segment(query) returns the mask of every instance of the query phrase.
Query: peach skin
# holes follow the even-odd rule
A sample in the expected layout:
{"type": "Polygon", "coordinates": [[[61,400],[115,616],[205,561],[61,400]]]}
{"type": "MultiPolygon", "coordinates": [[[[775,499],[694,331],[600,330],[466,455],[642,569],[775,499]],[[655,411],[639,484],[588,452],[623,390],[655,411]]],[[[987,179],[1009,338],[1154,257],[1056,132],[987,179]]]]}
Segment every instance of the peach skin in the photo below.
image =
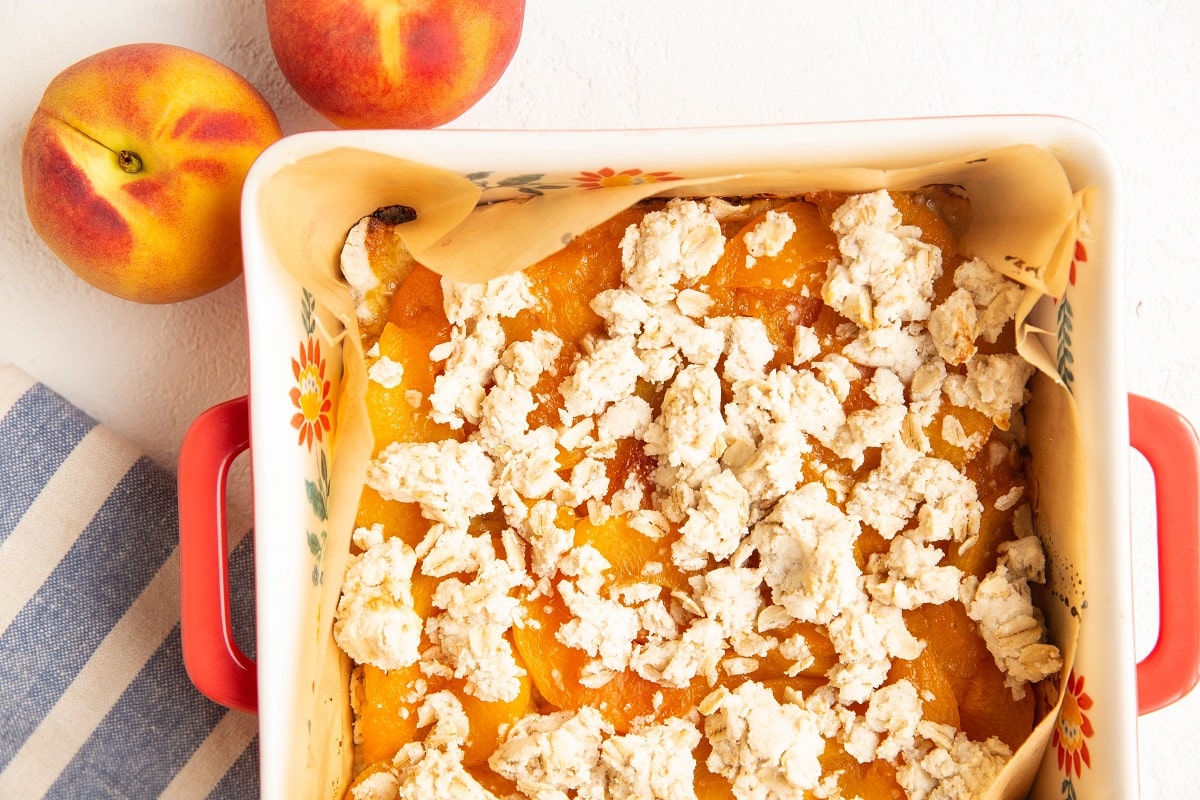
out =
{"type": "Polygon", "coordinates": [[[519,42],[524,16],[524,0],[266,0],[268,30],[275,57],[285,77],[304,101],[341,128],[432,128],[453,120],[477,102],[496,84],[511,60],[519,42]]]}
{"type": "Polygon", "coordinates": [[[241,271],[240,198],[246,172],[260,153],[282,135],[272,108],[249,82],[227,67],[199,53],[167,44],[130,44],[103,51],[70,66],[52,80],[30,122],[22,152],[22,175],[27,213],[37,233],[63,262],[92,285],[124,299],[147,303],[171,303],[205,294],[233,280],[241,271]]]}

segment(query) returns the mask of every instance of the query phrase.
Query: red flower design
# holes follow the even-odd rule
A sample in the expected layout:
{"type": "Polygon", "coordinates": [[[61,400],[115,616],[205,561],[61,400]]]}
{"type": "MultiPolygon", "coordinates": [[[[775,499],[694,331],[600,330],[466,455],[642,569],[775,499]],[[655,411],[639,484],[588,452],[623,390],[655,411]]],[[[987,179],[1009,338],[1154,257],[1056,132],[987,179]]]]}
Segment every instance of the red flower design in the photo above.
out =
{"type": "Polygon", "coordinates": [[[1081,777],[1083,766],[1091,767],[1090,754],[1086,740],[1095,734],[1091,722],[1085,712],[1093,707],[1093,700],[1084,690],[1084,676],[1078,676],[1072,671],[1067,680],[1067,690],[1052,738],[1051,744],[1057,750],[1057,766],[1068,776],[1081,777]]]}
{"type": "Polygon", "coordinates": [[[596,189],[679,180],[683,178],[666,171],[644,172],[639,169],[628,169],[618,172],[611,168],[606,167],[594,172],[582,171],[574,179],[582,189],[596,189]]]}
{"type": "Polygon", "coordinates": [[[1076,272],[1077,264],[1087,262],[1088,258],[1085,246],[1082,242],[1077,240],[1075,245],[1074,254],[1070,265],[1069,274],[1069,281],[1072,286],[1076,284],[1076,272]]]}
{"type": "Polygon", "coordinates": [[[291,425],[299,431],[298,444],[305,444],[310,451],[314,440],[322,442],[324,432],[330,430],[331,423],[329,414],[332,406],[330,381],[325,379],[326,361],[322,358],[319,340],[309,336],[308,342],[300,344],[299,359],[291,359],[292,368],[297,386],[289,391],[289,395],[298,412],[291,418],[291,425]]]}

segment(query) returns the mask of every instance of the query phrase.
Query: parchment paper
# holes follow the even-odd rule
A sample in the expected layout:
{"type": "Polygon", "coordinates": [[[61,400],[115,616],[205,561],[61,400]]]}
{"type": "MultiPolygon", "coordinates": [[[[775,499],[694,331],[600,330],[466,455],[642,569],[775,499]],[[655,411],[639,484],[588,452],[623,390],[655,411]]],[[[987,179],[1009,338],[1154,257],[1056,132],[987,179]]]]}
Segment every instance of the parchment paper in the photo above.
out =
{"type": "MultiPolygon", "coordinates": [[[[335,435],[327,586],[319,622],[328,660],[313,677],[330,707],[314,717],[313,742],[333,741],[350,726],[345,658],[332,641],[331,626],[358,499],[372,445],[363,399],[366,381],[356,316],[338,270],[338,257],[350,226],[380,206],[402,204],[416,209],[417,221],[401,225],[400,236],[418,261],[438,272],[460,280],[482,280],[531,265],[614,213],[650,195],[693,196],[793,195],[820,190],[858,192],[884,188],[904,191],[935,183],[959,185],[970,199],[974,216],[959,248],[1028,287],[1017,317],[1018,351],[1038,369],[1027,414],[1036,531],[1045,544],[1049,566],[1045,608],[1050,635],[1064,655],[1064,667],[1047,700],[1052,707],[985,797],[1012,799],[1027,792],[1054,728],[1064,680],[1074,661],[1084,596],[1085,530],[1083,450],[1074,400],[1058,378],[1053,358],[1026,319],[1037,301],[1062,296],[1091,191],[1073,192],[1064,171],[1051,154],[1034,146],[1019,145],[935,163],[888,170],[854,168],[785,170],[739,175],[715,175],[602,189],[561,189],[528,199],[478,206],[482,190],[464,177],[437,168],[366,150],[334,149],[299,161],[270,178],[259,197],[267,240],[283,267],[347,328],[342,338],[346,365],[335,435]]],[[[313,797],[339,796],[350,779],[350,753],[322,756],[309,751],[305,762],[313,797]]]]}

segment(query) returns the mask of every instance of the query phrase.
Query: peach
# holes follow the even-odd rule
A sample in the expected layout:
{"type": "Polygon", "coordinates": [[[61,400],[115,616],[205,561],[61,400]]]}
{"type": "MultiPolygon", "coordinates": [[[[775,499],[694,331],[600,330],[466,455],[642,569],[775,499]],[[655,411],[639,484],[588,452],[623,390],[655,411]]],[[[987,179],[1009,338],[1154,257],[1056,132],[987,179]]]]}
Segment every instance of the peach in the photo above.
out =
{"type": "Polygon", "coordinates": [[[129,44],[105,50],[68,67],[50,82],[29,124],[21,157],[26,210],[35,230],[61,260],[89,283],[120,298],[147,303],[177,302],[207,293],[233,280],[241,271],[240,202],[243,182],[250,165],[265,148],[282,136],[279,124],[269,105],[251,84],[233,70],[197,52],[166,44],[129,44]]]}
{"type": "Polygon", "coordinates": [[[284,76],[304,101],[335,124],[345,128],[432,128],[451,121],[472,106],[494,86],[508,65],[518,44],[524,17],[524,0],[266,0],[268,30],[273,52],[284,76]]]}

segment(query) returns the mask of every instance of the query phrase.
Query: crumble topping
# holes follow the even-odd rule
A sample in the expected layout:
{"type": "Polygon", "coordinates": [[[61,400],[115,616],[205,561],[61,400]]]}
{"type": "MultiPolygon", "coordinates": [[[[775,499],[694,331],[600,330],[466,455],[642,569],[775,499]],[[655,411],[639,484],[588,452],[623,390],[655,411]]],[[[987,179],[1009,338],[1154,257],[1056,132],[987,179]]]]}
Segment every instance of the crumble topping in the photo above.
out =
{"type": "Polygon", "coordinates": [[[393,538],[385,540],[376,532],[377,540],[361,554],[353,558],[348,566],[333,628],[335,639],[345,652],[356,661],[385,669],[392,669],[411,665],[417,661],[423,621],[414,608],[411,580],[417,556],[403,541],[393,538]]]}
{"type": "Polygon", "coordinates": [[[828,672],[830,686],[837,690],[839,702],[846,705],[865,702],[874,690],[883,684],[891,665],[892,658],[911,660],[919,655],[925,645],[908,631],[900,608],[860,596],[852,606],[848,607],[828,624],[828,634],[841,661],[828,672]]]}
{"type": "Polygon", "coordinates": [[[957,268],[954,274],[954,283],[956,287],[969,293],[975,309],[980,335],[986,342],[995,343],[1005,325],[1015,317],[1025,290],[1020,285],[1006,279],[981,259],[971,259],[957,268]]]}
{"type": "Polygon", "coordinates": [[[750,511],[750,495],[731,470],[725,469],[704,480],[699,487],[697,505],[688,510],[686,519],[680,528],[680,539],[672,545],[672,557],[677,564],[686,569],[698,570],[703,568],[710,557],[718,561],[728,559],[740,543],[748,523],[750,511]]]}
{"type": "Polygon", "coordinates": [[[598,585],[589,588],[580,580],[572,582],[564,580],[557,585],[557,589],[573,618],[559,628],[555,636],[567,646],[577,648],[596,658],[608,672],[604,673],[605,679],[629,667],[634,642],[640,631],[640,622],[637,612],[619,602],[600,596],[598,585]]]}
{"type": "Polygon", "coordinates": [[[1025,387],[1035,368],[1019,356],[1011,354],[979,355],[967,362],[967,371],[965,376],[958,374],[948,375],[944,383],[944,391],[950,402],[957,406],[967,406],[991,418],[996,426],[1002,430],[1008,430],[1014,410],[1024,402],[1026,391],[1025,387]]]}
{"type": "Polygon", "coordinates": [[[499,319],[511,317],[534,304],[535,299],[522,272],[496,278],[483,284],[468,284],[442,278],[445,314],[452,327],[449,345],[430,354],[431,361],[446,361],[443,373],[437,377],[430,401],[434,411],[433,419],[459,429],[465,421],[474,424],[479,422],[485,386],[498,362],[506,339],[499,319]]]}
{"type": "Polygon", "coordinates": [[[894,760],[900,753],[913,751],[917,743],[917,730],[923,718],[923,703],[914,685],[905,678],[894,683],[879,688],[872,693],[865,711],[861,716],[847,710],[835,711],[836,706],[821,704],[822,712],[830,717],[825,724],[840,727],[846,751],[860,763],[868,763],[879,758],[894,760]]]}
{"type": "MultiPolygon", "coordinates": [[[[429,681],[455,679],[474,702],[514,702],[529,678],[513,643],[516,630],[548,624],[530,619],[527,604],[559,604],[565,617],[551,637],[582,659],[578,685],[593,692],[634,677],[657,687],[652,713],[618,730],[605,704],[531,711],[502,726],[487,765],[528,798],[693,798],[696,762],[730,782],[735,798],[841,797],[836,774],[825,774],[819,759],[832,739],[858,762],[889,761],[909,798],[974,798],[1012,755],[1000,739],[974,742],[959,730],[923,719],[925,694],[908,679],[888,682],[893,661],[917,659],[926,646],[905,624],[904,611],[961,600],[1015,696],[1062,667],[1028,587],[1045,579],[1045,559],[1019,485],[991,502],[998,512],[1013,512],[1018,537],[1000,546],[997,567],[980,579],[946,562],[947,552],[969,548],[979,537],[984,510],[976,484],[930,437],[973,457],[987,444],[986,434],[969,434],[952,409],[969,407],[1006,432],[1022,405],[1033,368],[1017,355],[980,355],[978,341],[994,343],[1015,314],[1024,290],[975,258],[956,267],[953,292],[935,306],[934,281],[943,273],[942,253],[903,221],[889,193],[852,195],[831,215],[839,256],[829,261],[821,299],[846,319],[833,332],[797,323],[782,357],[759,316],[707,316],[720,301],[704,280],[725,250],[721,220],[752,218],[751,204],[673,199],[628,228],[620,242],[621,284],[590,299],[604,330],[585,336],[559,385],[562,408],[553,422],[529,422],[547,396],[538,388],[567,344],[545,329],[508,342],[504,323],[539,302],[521,272],[480,284],[441,283],[450,338],[429,354],[440,365],[429,401],[431,419],[457,432],[444,442],[391,442],[370,461],[366,482],[386,500],[416,504],[430,525],[415,550],[375,526],[358,534],[334,625],[338,643],[356,661],[390,669],[417,664],[429,681]],[[667,544],[635,576],[577,535],[577,514],[590,526],[667,544]],[[754,677],[770,661],[788,676],[822,678],[819,688],[774,690],[754,677]],[[630,447],[650,462],[650,474],[610,475],[610,464],[630,447]],[[417,614],[411,589],[415,573],[437,580],[425,618],[417,614]],[[705,689],[686,710],[656,718],[672,693],[705,689]],[[883,542],[867,554],[857,550],[867,533],[883,542]],[[667,573],[685,575],[686,584],[674,588],[667,573]],[[816,669],[830,648],[837,663],[816,669]]],[[[453,692],[420,690],[419,738],[353,787],[354,798],[492,796],[462,759],[471,716],[453,692]]],[[[797,228],[790,216],[770,207],[744,236],[749,271],[781,253],[797,228]]],[[[389,388],[405,386],[404,369],[375,352],[369,378],[389,388]]]]}
{"type": "Polygon", "coordinates": [[[795,221],[788,215],[772,209],[766,212],[762,221],[744,235],[744,240],[747,250],[747,266],[753,267],[759,257],[779,255],[785,245],[796,231],[795,221]]]}
{"type": "Polygon", "coordinates": [[[677,284],[682,280],[693,281],[705,275],[721,256],[726,242],[717,219],[706,207],[692,200],[670,202],[665,210],[647,213],[638,226],[630,226],[620,244],[623,268],[622,280],[649,303],[660,304],[673,299],[678,293],[677,284]]]}
{"type": "MultiPolygon", "coordinates": [[[[748,543],[756,551],[763,570],[763,580],[770,589],[772,602],[784,608],[794,619],[828,625],[847,608],[853,606],[861,595],[860,571],[854,557],[854,542],[859,532],[858,526],[837,507],[828,502],[825,488],[819,484],[811,483],[783,497],[765,519],[754,527],[748,543]]],[[[750,553],[746,553],[736,562],[742,562],[750,553]]]]}
{"type": "Polygon", "coordinates": [[[393,761],[396,774],[398,800],[425,800],[432,797],[452,797],[467,800],[496,800],[495,795],[483,786],[463,765],[461,752],[456,748],[444,750],[413,743],[401,749],[393,761]]]}
{"type": "Polygon", "coordinates": [[[802,705],[779,702],[770,690],[755,681],[747,681],[732,691],[721,688],[701,702],[700,710],[704,717],[704,732],[713,749],[706,762],[710,770],[730,780],[737,798],[764,798],[797,796],[801,790],[814,788],[821,779],[822,770],[819,759],[826,746],[814,715],[802,705]]]}
{"type": "Polygon", "coordinates": [[[389,771],[383,770],[361,776],[350,790],[349,795],[351,800],[398,800],[399,794],[399,781],[396,775],[389,771]]]}
{"type": "Polygon", "coordinates": [[[945,554],[940,550],[904,534],[893,538],[887,554],[875,554],[870,557],[866,582],[867,590],[873,598],[903,609],[913,609],[925,604],[936,605],[958,598],[964,575],[957,567],[946,565],[938,566],[945,554]]]}
{"type": "Polygon", "coordinates": [[[690,365],[681,371],[666,389],[658,417],[653,420],[646,431],[644,439],[647,455],[660,456],[668,466],[693,469],[715,461],[724,450],[723,434],[726,426],[721,411],[721,384],[715,370],[696,365],[690,365]]]}
{"type": "Polygon", "coordinates": [[[931,309],[930,302],[933,296],[933,281],[942,273],[941,250],[920,240],[920,229],[903,225],[900,214],[886,190],[850,197],[834,214],[832,228],[839,237],[838,246],[843,258],[831,265],[828,278],[822,290],[823,299],[834,309],[866,330],[895,329],[900,323],[927,319],[931,309]]]}
{"type": "Polygon", "coordinates": [[[973,742],[964,734],[951,728],[925,722],[920,727],[928,737],[919,750],[908,758],[897,771],[899,782],[912,800],[969,800],[978,796],[991,785],[1004,765],[1012,756],[1011,750],[997,738],[993,737],[983,742],[973,742]]]}
{"type": "Polygon", "coordinates": [[[606,773],[606,796],[614,800],[687,800],[696,796],[694,786],[695,759],[693,752],[701,737],[695,725],[678,718],[669,718],[661,723],[649,725],[636,732],[607,738],[601,746],[601,760],[606,773]]]}
{"type": "Polygon", "coordinates": [[[493,385],[482,400],[478,436],[487,451],[493,453],[520,449],[523,438],[528,429],[528,416],[538,405],[532,391],[542,375],[557,356],[562,346],[561,340],[552,333],[540,330],[535,332],[531,340],[514,342],[505,349],[498,364],[492,373],[493,385]]]}
{"type": "Polygon", "coordinates": [[[532,800],[564,800],[570,791],[578,798],[603,798],[604,777],[601,749],[606,737],[611,736],[613,729],[593,707],[585,706],[577,712],[565,711],[542,715],[530,715],[518,721],[509,731],[488,761],[490,767],[498,774],[515,782],[517,789],[532,800]]]}
{"type": "Polygon", "coordinates": [[[646,371],[646,366],[636,352],[634,338],[622,336],[594,343],[592,349],[576,364],[573,372],[566,380],[562,389],[565,410],[570,419],[597,414],[605,409],[608,405],[629,395],[639,379],[646,371]]]}
{"type": "Polygon", "coordinates": [[[377,383],[388,389],[394,389],[402,383],[404,374],[403,365],[386,356],[379,356],[371,365],[368,370],[368,379],[377,383]]]}
{"type": "Polygon", "coordinates": [[[527,673],[517,663],[506,636],[519,616],[520,602],[511,592],[525,581],[524,573],[512,569],[506,560],[494,559],[482,565],[472,580],[466,582],[456,577],[445,577],[433,595],[433,606],[442,611],[427,618],[425,629],[431,642],[439,649],[455,677],[465,679],[465,691],[483,700],[512,701],[520,691],[520,678],[527,673]]]}
{"type": "Polygon", "coordinates": [[[815,331],[810,327],[802,325],[797,325],[793,341],[793,364],[799,366],[814,359],[821,351],[821,343],[815,331]]]}
{"type": "Polygon", "coordinates": [[[996,568],[980,582],[967,606],[968,615],[979,624],[981,633],[997,664],[1006,676],[1006,683],[1018,698],[1023,696],[1026,684],[1037,682],[1061,670],[1062,660],[1058,648],[1046,642],[1046,634],[1040,612],[1034,606],[1029,586],[1030,579],[1044,578],[1045,563],[1040,544],[1035,537],[1024,537],[1003,550],[996,568]]]}
{"type": "Polygon", "coordinates": [[[369,465],[366,482],[386,499],[419,503],[424,516],[452,527],[465,529],[472,518],[491,511],[496,492],[492,481],[496,466],[478,443],[445,440],[433,443],[394,442],[388,445],[369,465]]]}
{"type": "Polygon", "coordinates": [[[976,309],[969,292],[963,289],[958,289],[931,312],[928,322],[928,327],[939,356],[948,364],[959,365],[968,361],[977,351],[975,341],[979,334],[979,328],[976,309]]]}

